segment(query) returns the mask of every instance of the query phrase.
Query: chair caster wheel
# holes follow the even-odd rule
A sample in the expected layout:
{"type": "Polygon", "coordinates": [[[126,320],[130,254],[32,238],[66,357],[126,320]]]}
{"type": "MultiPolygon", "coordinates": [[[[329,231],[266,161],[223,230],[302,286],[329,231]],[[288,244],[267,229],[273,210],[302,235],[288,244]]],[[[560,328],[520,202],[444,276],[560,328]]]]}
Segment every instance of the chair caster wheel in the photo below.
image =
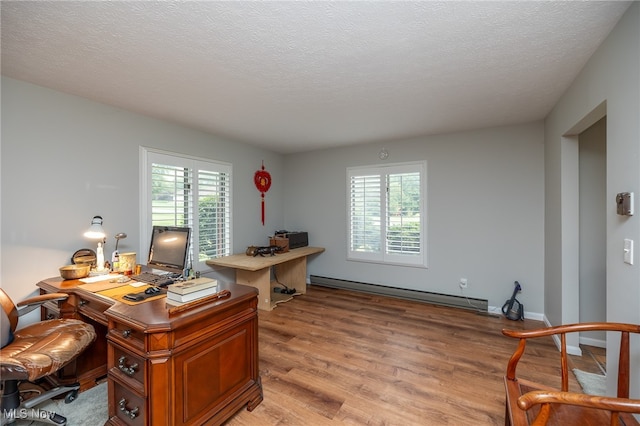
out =
{"type": "Polygon", "coordinates": [[[74,390],[70,392],[65,396],[65,403],[68,404],[76,400],[79,392],[78,390],[74,390]]]}

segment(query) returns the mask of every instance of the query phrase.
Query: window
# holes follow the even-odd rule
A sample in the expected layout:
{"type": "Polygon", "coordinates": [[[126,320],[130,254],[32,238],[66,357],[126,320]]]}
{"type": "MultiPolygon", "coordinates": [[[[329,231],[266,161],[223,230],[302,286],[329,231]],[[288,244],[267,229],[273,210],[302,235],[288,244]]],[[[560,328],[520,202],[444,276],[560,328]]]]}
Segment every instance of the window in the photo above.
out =
{"type": "Polygon", "coordinates": [[[141,217],[141,247],[146,250],[150,241],[152,225],[179,226],[187,226],[192,228],[191,246],[189,258],[194,269],[199,270],[205,268],[207,259],[228,255],[232,253],[231,220],[232,207],[231,200],[231,164],[223,163],[141,148],[142,167],[141,192],[142,196],[141,217]]]}
{"type": "Polygon", "coordinates": [[[383,166],[355,167],[347,169],[348,179],[348,216],[349,236],[348,259],[384,263],[426,267],[426,195],[426,162],[417,162],[383,166]]]}

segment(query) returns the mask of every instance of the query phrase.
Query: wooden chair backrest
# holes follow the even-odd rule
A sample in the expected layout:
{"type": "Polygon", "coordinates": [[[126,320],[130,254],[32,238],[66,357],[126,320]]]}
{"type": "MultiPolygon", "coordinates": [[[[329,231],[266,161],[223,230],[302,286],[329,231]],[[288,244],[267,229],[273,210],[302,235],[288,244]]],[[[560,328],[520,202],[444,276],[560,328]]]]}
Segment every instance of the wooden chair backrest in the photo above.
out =
{"type": "Polygon", "coordinates": [[[516,370],[517,364],[524,352],[527,338],[540,337],[556,335],[560,335],[561,369],[561,391],[568,391],[569,383],[569,375],[568,360],[566,344],[566,335],[569,333],[593,331],[612,331],[620,333],[620,347],[618,371],[617,396],[621,398],[628,398],[629,394],[630,357],[629,346],[629,333],[635,333],[640,334],[640,325],[632,324],[595,322],[591,323],[571,324],[527,331],[519,330],[503,330],[503,334],[520,339],[518,347],[508,362],[506,378],[510,380],[516,380],[516,370]]]}

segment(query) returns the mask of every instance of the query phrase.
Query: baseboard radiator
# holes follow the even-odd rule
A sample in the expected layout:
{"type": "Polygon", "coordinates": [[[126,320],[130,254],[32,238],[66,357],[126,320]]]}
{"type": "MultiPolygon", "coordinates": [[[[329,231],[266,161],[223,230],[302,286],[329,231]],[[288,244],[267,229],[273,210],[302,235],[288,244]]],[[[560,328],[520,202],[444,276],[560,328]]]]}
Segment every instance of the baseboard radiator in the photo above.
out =
{"type": "Polygon", "coordinates": [[[410,300],[418,301],[440,305],[484,312],[488,311],[488,300],[461,296],[442,294],[416,290],[404,289],[395,287],[352,281],[334,278],[325,277],[314,275],[310,275],[310,284],[326,287],[343,289],[400,298],[410,300]]]}

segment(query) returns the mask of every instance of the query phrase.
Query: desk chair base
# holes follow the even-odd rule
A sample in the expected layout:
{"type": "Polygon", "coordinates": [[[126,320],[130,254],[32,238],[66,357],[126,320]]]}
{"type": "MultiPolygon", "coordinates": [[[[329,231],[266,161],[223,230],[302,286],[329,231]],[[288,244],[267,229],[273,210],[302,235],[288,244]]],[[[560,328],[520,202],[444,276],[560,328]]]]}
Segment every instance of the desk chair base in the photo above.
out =
{"type": "Polygon", "coordinates": [[[75,400],[81,386],[77,383],[71,385],[59,386],[46,391],[35,397],[29,399],[20,403],[20,393],[17,381],[6,381],[2,396],[2,416],[0,419],[0,426],[8,425],[14,423],[19,420],[24,421],[24,420],[33,421],[39,423],[63,426],[67,425],[67,418],[53,412],[37,409],[36,406],[55,397],[66,393],[65,402],[69,403],[75,400]]]}

